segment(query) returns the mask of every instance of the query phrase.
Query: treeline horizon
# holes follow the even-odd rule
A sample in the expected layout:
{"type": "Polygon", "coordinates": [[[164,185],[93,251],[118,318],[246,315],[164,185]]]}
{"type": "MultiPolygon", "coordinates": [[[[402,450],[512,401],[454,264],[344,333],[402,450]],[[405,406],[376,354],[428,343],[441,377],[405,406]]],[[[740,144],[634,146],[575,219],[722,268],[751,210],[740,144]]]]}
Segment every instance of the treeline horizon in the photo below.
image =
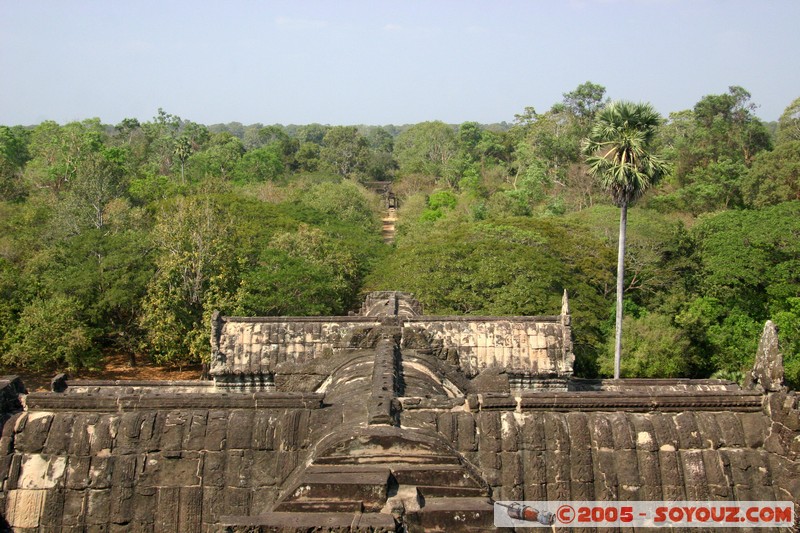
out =
{"type": "MultiPolygon", "coordinates": [[[[556,314],[564,288],[569,291],[575,326],[576,373],[586,377],[611,375],[617,210],[586,166],[581,148],[597,113],[609,103],[604,87],[587,81],[545,110],[525,108],[508,124],[422,122],[400,126],[246,125],[235,122],[205,126],[160,110],[150,122],[126,119],[112,126],[93,119],[61,125],[49,120],[34,126],[0,126],[0,363],[6,368],[66,369],[101,365],[104,353],[125,353],[131,358],[178,366],[209,360],[208,321],[213,310],[242,315],[341,315],[357,308],[363,295],[373,289],[413,291],[431,314],[556,314]],[[367,187],[371,181],[390,181],[401,203],[396,243],[387,247],[380,239],[381,199],[367,187]]],[[[704,96],[693,108],[669,114],[658,129],[656,147],[671,171],[629,214],[622,376],[741,378],[752,361],[763,324],[769,318],[779,325],[789,382],[800,384],[800,100],[789,103],[779,122],[763,123],[747,90],[733,85],[727,93],[704,96]]]]}

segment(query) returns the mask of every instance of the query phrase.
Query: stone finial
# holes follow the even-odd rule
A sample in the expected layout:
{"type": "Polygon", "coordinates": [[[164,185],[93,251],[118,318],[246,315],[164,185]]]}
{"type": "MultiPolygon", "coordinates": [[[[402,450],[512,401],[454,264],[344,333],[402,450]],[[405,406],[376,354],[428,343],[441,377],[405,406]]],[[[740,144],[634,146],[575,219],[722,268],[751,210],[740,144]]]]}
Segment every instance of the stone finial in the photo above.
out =
{"type": "Polygon", "coordinates": [[[785,390],[783,358],[780,348],[777,328],[773,322],[768,320],[766,323],[760,339],[753,369],[748,374],[745,379],[745,388],[752,389],[759,389],[765,392],[773,392],[785,390]]]}
{"type": "Polygon", "coordinates": [[[60,393],[65,391],[68,386],[67,381],[69,376],[65,373],[59,373],[51,379],[50,386],[51,384],[51,391],[60,393]]]}
{"type": "Polygon", "coordinates": [[[212,353],[219,350],[220,335],[221,333],[223,320],[221,314],[219,310],[213,310],[211,317],[211,331],[210,340],[212,348],[212,353]]]}
{"type": "Polygon", "coordinates": [[[564,289],[562,299],[562,303],[561,316],[562,324],[566,325],[570,325],[570,312],[568,294],[566,289],[564,289]]]}

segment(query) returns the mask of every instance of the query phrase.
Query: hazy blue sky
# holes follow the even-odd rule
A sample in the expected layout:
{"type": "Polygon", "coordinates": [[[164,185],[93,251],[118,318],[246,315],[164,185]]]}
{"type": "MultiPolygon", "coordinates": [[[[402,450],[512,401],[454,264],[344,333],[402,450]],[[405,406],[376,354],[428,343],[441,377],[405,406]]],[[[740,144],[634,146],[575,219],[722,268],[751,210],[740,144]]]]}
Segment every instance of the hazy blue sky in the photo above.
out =
{"type": "Polygon", "coordinates": [[[49,118],[61,122],[96,117],[113,124],[128,116],[150,120],[159,109],[205,124],[223,122],[262,123],[399,124],[438,119],[453,123],[510,121],[528,105],[544,112],[567,92],[588,80],[604,85],[610,98],[650,101],[664,114],[692,107],[703,95],[724,93],[731,84],[749,89],[762,119],[775,120],[800,91],[800,0],[551,0],[239,1],[168,1],[0,0],[0,124],[33,124],[49,118]]]}

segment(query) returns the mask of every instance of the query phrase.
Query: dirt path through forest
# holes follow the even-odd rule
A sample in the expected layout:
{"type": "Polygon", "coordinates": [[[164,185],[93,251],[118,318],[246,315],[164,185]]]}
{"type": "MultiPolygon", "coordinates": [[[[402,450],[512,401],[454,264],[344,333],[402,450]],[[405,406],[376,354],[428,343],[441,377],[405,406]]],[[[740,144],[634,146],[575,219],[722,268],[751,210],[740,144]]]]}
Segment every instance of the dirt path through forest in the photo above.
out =
{"type": "Polygon", "coordinates": [[[395,223],[397,219],[396,209],[392,207],[387,209],[387,213],[383,220],[382,235],[385,243],[390,244],[394,242],[395,227],[395,223]]]}

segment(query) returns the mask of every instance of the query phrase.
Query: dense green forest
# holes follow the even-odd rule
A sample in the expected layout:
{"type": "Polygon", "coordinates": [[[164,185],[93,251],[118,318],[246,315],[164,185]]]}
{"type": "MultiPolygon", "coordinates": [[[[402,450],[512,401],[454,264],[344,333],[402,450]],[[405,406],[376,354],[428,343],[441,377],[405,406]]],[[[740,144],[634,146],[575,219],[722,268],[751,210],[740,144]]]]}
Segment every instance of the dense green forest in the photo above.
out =
{"type": "MultiPolygon", "coordinates": [[[[129,118],[114,126],[93,119],[61,125],[48,121],[35,126],[0,126],[0,362],[4,368],[62,369],[97,366],[109,352],[168,365],[193,364],[209,356],[209,316],[214,309],[237,315],[340,315],[356,308],[365,291],[384,289],[414,291],[429,314],[557,314],[563,289],[569,290],[574,317],[577,374],[584,376],[610,375],[613,367],[615,269],[619,211],[587,167],[581,148],[598,112],[608,104],[605,88],[587,81],[544,112],[526,107],[511,124],[447,124],[435,121],[403,126],[368,126],[200,124],[161,111],[148,123],[129,118]],[[390,181],[401,204],[395,244],[383,244],[379,228],[385,204],[368,186],[372,181],[390,181]]],[[[734,85],[727,93],[705,96],[691,109],[671,113],[657,130],[656,149],[668,165],[668,174],[629,210],[622,376],[740,377],[751,363],[765,319],[779,326],[790,383],[800,385],[800,98],[791,103],[776,124],[759,121],[749,92],[734,85]]]]}

